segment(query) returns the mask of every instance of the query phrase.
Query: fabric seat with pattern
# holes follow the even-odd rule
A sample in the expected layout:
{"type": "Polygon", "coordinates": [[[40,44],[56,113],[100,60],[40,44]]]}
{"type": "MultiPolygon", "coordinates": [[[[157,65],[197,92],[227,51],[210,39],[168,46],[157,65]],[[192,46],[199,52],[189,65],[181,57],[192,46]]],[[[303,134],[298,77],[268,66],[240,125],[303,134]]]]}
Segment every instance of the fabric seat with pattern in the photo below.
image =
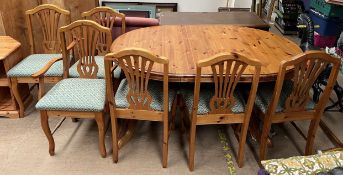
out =
{"type": "MultiPolygon", "coordinates": [[[[150,105],[151,109],[157,111],[163,111],[163,92],[163,83],[156,81],[150,81],[148,86],[148,90],[151,96],[152,100],[151,104],[150,105]]],[[[127,98],[127,96],[129,88],[128,83],[126,79],[123,79],[121,82],[115,95],[115,99],[116,107],[119,108],[129,108],[129,104],[127,98]]],[[[168,100],[169,98],[168,106],[169,104],[169,110],[171,110],[172,101],[176,95],[175,91],[169,91],[169,95],[168,100]]]]}
{"type": "MultiPolygon", "coordinates": [[[[30,77],[35,73],[42,69],[51,59],[56,58],[62,58],[62,54],[32,54],[27,57],[7,72],[8,77],[30,77]]],[[[51,77],[62,77],[63,75],[63,65],[62,60],[55,62],[44,75],[44,76],[51,77]]]]}
{"type": "MultiPolygon", "coordinates": [[[[78,78],[71,78],[63,79],[58,83],[44,96],[40,99],[36,105],[36,107],[40,112],[42,128],[49,142],[49,152],[51,156],[55,154],[55,143],[49,127],[48,119],[50,116],[78,118],[84,118],[95,119],[98,126],[99,136],[99,149],[102,157],[106,157],[105,138],[104,114],[106,99],[106,83],[104,79],[97,79],[97,75],[100,70],[95,56],[97,43],[101,35],[106,35],[106,44],[110,45],[112,41],[110,29],[102,26],[92,21],[86,20],[79,20],[60,28],[59,30],[61,34],[63,61],[67,63],[70,62],[70,50],[73,50],[75,54],[74,57],[78,60],[80,64],[77,64],[76,70],[79,75],[78,78]],[[69,37],[73,39],[68,46],[66,41],[69,37]]],[[[67,73],[69,69],[65,69],[67,73]]]]}
{"type": "MultiPolygon", "coordinates": [[[[104,56],[95,56],[95,60],[97,64],[99,69],[98,71],[97,78],[101,78],[103,79],[105,78],[104,65],[104,56]]],[[[77,70],[77,66],[79,62],[78,60],[75,64],[73,64],[69,70],[69,77],[74,78],[78,78],[79,76],[79,74],[77,70]]],[[[114,69],[113,73],[113,77],[117,79],[119,79],[121,75],[122,70],[118,67],[114,69]]]]}
{"type": "Polygon", "coordinates": [[[105,102],[105,97],[106,87],[104,79],[85,79],[73,78],[70,78],[59,81],[45,96],[43,96],[36,105],[36,110],[69,111],[73,111],[96,112],[100,112],[104,110],[105,102]]]}
{"type": "MultiPolygon", "coordinates": [[[[170,91],[169,92],[168,77],[169,60],[168,59],[154,54],[146,50],[137,48],[127,48],[115,53],[107,54],[105,58],[105,67],[107,90],[107,95],[110,109],[112,128],[113,151],[112,155],[114,163],[118,161],[118,151],[120,146],[119,143],[122,143],[124,138],[128,138],[129,135],[125,135],[120,139],[118,139],[119,134],[118,133],[117,118],[136,120],[158,121],[163,123],[163,147],[162,152],[163,156],[162,161],[162,166],[166,168],[168,159],[168,152],[169,124],[168,115],[175,93],[170,91]],[[114,93],[115,85],[112,78],[111,67],[113,66],[113,62],[117,62],[125,75],[126,79],[122,80],[118,88],[117,93],[114,93]],[[158,82],[150,81],[150,75],[152,68],[156,65],[163,67],[163,82],[158,82]]],[[[133,133],[128,130],[126,133],[133,133]]]]}
{"type": "MultiPolygon", "coordinates": [[[[255,103],[258,108],[264,113],[268,112],[267,111],[273,95],[273,91],[275,86],[275,83],[261,83],[257,92],[256,97],[255,103]]],[[[287,97],[291,94],[292,90],[292,81],[285,81],[282,88],[280,96],[280,100],[278,102],[275,113],[276,112],[282,112],[284,109],[284,107],[287,97]]],[[[305,110],[312,110],[314,109],[316,104],[315,103],[311,98],[305,107],[305,110]]]]}
{"type": "Polygon", "coordinates": [[[62,60],[61,50],[58,32],[59,26],[69,24],[70,22],[70,12],[51,4],[43,4],[25,12],[28,26],[28,35],[31,53],[31,54],[20,62],[10,70],[7,73],[11,80],[11,89],[19,107],[19,116],[23,118],[25,109],[24,103],[18,88],[18,83],[39,83],[38,100],[44,95],[44,83],[56,83],[62,79],[64,66],[62,60]],[[33,23],[35,19],[38,26],[43,33],[33,33],[33,23]],[[38,42],[33,42],[38,35],[42,35],[42,40],[38,42]],[[42,50],[43,52],[39,53],[35,50],[42,50]],[[35,49],[38,45],[40,49],[35,49]]]}
{"type": "Polygon", "coordinates": [[[292,122],[295,127],[296,125],[294,121],[304,120],[310,121],[310,123],[306,139],[305,155],[312,154],[315,135],[320,121],[334,84],[337,78],[340,64],[340,60],[332,57],[324,52],[318,51],[309,51],[296,56],[288,61],[283,61],[280,66],[275,85],[267,84],[261,85],[258,90],[255,104],[257,113],[263,122],[262,132],[260,138],[260,145],[259,149],[260,155],[260,160],[266,160],[268,137],[272,123],[292,122]],[[326,87],[317,104],[310,98],[310,91],[315,81],[328,64],[332,64],[332,70],[326,87]],[[286,74],[287,76],[287,80],[285,80],[286,74]]]}
{"type": "Polygon", "coordinates": [[[186,113],[190,112],[190,120],[191,126],[190,130],[189,151],[189,158],[188,162],[190,171],[194,171],[194,163],[195,147],[196,129],[197,125],[222,124],[241,124],[240,130],[239,143],[239,148],[237,161],[239,167],[243,167],[244,150],[249,122],[254,102],[261,68],[261,64],[257,61],[249,59],[236,53],[221,53],[209,58],[198,62],[196,66],[196,75],[194,87],[194,91],[190,88],[184,88],[181,91],[187,111],[186,113]],[[252,83],[250,87],[250,94],[246,103],[239,91],[238,90],[237,85],[244,70],[249,66],[254,74],[252,83]],[[201,75],[202,69],[206,69],[211,67],[212,73],[212,83],[201,83],[202,78],[201,75]]]}
{"type": "MultiPolygon", "coordinates": [[[[205,83],[201,85],[199,97],[198,108],[197,115],[201,115],[200,116],[204,115],[209,114],[211,110],[210,107],[210,101],[211,99],[214,95],[214,87],[210,85],[206,85],[205,83]]],[[[245,110],[245,104],[244,99],[240,93],[241,92],[235,91],[233,95],[234,95],[235,103],[233,107],[232,108],[232,112],[235,113],[243,113],[245,110]]],[[[184,88],[180,91],[183,96],[187,109],[191,112],[193,104],[194,94],[194,90],[189,88],[184,88]]]]}

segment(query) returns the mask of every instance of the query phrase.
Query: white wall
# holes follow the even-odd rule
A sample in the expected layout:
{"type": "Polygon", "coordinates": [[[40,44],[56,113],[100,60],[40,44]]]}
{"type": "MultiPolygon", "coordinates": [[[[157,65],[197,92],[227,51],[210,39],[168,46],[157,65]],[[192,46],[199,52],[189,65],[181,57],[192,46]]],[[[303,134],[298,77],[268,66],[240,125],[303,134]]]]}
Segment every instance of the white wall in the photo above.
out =
{"type": "MultiPolygon", "coordinates": [[[[146,2],[167,3],[178,3],[178,11],[181,12],[217,12],[219,6],[220,7],[225,7],[226,5],[226,0],[135,0],[132,2],[146,2]]],[[[250,8],[252,0],[230,0],[229,5],[231,7],[250,8]]],[[[105,1],[122,2],[128,2],[131,0],[107,0],[105,1]]],[[[99,1],[101,5],[101,2],[106,0],[99,0],[99,1]]]]}

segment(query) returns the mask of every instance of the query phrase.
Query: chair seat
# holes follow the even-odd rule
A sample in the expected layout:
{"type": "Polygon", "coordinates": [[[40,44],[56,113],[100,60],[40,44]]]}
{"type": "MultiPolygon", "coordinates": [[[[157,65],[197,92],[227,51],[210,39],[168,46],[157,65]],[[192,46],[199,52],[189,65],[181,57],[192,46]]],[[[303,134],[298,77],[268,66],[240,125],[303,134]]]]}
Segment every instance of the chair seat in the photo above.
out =
{"type": "MultiPolygon", "coordinates": [[[[148,86],[148,90],[152,98],[152,101],[150,105],[151,109],[157,111],[163,111],[163,82],[156,81],[150,80],[148,86]]],[[[123,79],[121,82],[115,95],[115,99],[116,107],[119,108],[129,108],[129,104],[127,100],[128,89],[128,83],[126,79],[123,79]]],[[[174,91],[169,88],[169,110],[171,110],[171,108],[172,102],[176,94],[175,91],[174,91]]]]}
{"type": "MultiPolygon", "coordinates": [[[[214,91],[215,89],[213,85],[205,84],[201,84],[201,86],[199,96],[198,110],[197,113],[199,115],[204,115],[209,114],[211,110],[210,107],[210,101],[211,99],[214,95],[214,91]]],[[[193,107],[194,93],[194,85],[191,87],[187,87],[183,88],[180,92],[182,94],[185,101],[185,104],[189,112],[191,113],[193,107]]],[[[233,113],[244,113],[245,111],[245,105],[244,100],[240,93],[236,91],[235,90],[234,95],[235,103],[231,110],[232,110],[233,113]]]]}
{"type": "Polygon", "coordinates": [[[91,79],[71,78],[67,78],[69,79],[64,79],[59,82],[49,91],[42,98],[36,105],[36,108],[39,110],[66,111],[97,112],[103,111],[105,104],[106,83],[104,79],[91,79]]]}
{"type": "MultiPolygon", "coordinates": [[[[256,106],[264,113],[268,112],[267,111],[272,98],[275,85],[275,83],[261,83],[258,88],[255,101],[256,106]]],[[[292,91],[293,85],[292,81],[285,81],[283,85],[278,103],[276,108],[276,112],[282,112],[284,109],[285,101],[292,91]]],[[[313,110],[315,106],[315,102],[311,99],[305,107],[305,110],[313,110]]]]}
{"type": "MultiPolygon", "coordinates": [[[[103,56],[95,56],[95,60],[97,65],[98,65],[98,69],[97,76],[99,78],[105,78],[104,58],[103,56]]],[[[79,60],[74,64],[73,64],[69,70],[69,77],[74,78],[79,78],[80,76],[77,70],[77,66],[79,62],[79,60]]],[[[121,70],[119,66],[113,71],[113,77],[119,79],[121,74],[121,70]]]]}
{"type": "MultiPolygon", "coordinates": [[[[7,75],[10,77],[30,77],[35,73],[42,69],[51,59],[56,58],[62,58],[62,54],[32,54],[34,55],[30,55],[24,59],[8,71],[7,75]]],[[[52,65],[48,71],[43,75],[49,77],[58,76],[62,76],[63,74],[63,64],[62,60],[60,60],[52,65]]]]}

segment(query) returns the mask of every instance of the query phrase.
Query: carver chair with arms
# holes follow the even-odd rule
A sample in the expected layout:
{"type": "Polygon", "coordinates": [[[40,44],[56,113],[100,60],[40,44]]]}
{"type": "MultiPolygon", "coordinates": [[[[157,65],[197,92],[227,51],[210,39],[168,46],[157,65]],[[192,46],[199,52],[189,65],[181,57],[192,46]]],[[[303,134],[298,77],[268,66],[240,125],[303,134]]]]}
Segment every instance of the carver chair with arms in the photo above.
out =
{"type": "MultiPolygon", "coordinates": [[[[67,26],[60,28],[60,34],[62,45],[63,60],[65,65],[68,65],[70,57],[69,50],[74,50],[76,59],[78,59],[77,70],[79,74],[79,78],[67,78],[60,81],[36,104],[36,108],[40,110],[41,118],[41,123],[43,130],[49,141],[49,151],[50,155],[54,155],[55,151],[55,143],[49,127],[48,118],[53,116],[58,117],[85,118],[95,119],[97,123],[99,132],[99,146],[101,157],[106,157],[105,140],[104,112],[106,101],[106,84],[104,79],[98,78],[99,67],[95,58],[97,42],[98,42],[102,32],[108,36],[112,35],[111,34],[109,29],[89,20],[80,20],[74,22],[67,26]]],[[[111,44],[111,38],[107,37],[107,44],[111,44]]],[[[64,70],[68,72],[68,67],[64,70]]]]}
{"type": "Polygon", "coordinates": [[[192,172],[194,169],[194,160],[195,149],[196,127],[198,125],[221,124],[241,124],[240,136],[239,140],[238,163],[239,167],[243,166],[244,150],[248,127],[259,80],[261,65],[258,61],[252,60],[236,53],[221,53],[207,59],[199,61],[196,66],[196,77],[194,86],[194,90],[190,89],[185,89],[181,90],[187,109],[191,113],[190,118],[190,130],[189,153],[189,168],[192,172]],[[247,103],[245,101],[243,97],[236,88],[241,76],[248,66],[252,67],[253,78],[247,103]],[[212,69],[213,83],[209,84],[201,83],[201,74],[202,70],[208,68],[212,69]],[[202,84],[206,86],[201,86],[202,84]]]}
{"type": "Polygon", "coordinates": [[[33,9],[26,11],[26,19],[28,30],[29,41],[31,50],[31,55],[28,56],[11,69],[7,73],[11,80],[12,90],[20,110],[19,114],[22,118],[25,110],[24,107],[24,103],[18,90],[18,83],[39,83],[39,89],[38,98],[41,98],[44,94],[44,83],[56,83],[62,79],[63,73],[63,69],[61,49],[58,34],[58,30],[59,26],[69,24],[70,22],[70,12],[51,4],[45,4],[38,6],[33,9]],[[42,31],[43,38],[42,45],[43,53],[37,53],[34,40],[33,23],[33,18],[36,18],[42,31]],[[63,24],[62,20],[63,18],[65,21],[63,24]]]}

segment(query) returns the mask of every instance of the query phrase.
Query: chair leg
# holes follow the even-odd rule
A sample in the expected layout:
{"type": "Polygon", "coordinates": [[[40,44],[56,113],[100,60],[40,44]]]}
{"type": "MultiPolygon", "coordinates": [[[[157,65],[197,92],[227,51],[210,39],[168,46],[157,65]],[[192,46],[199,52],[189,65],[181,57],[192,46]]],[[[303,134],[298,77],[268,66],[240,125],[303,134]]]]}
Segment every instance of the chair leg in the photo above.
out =
{"type": "Polygon", "coordinates": [[[40,111],[41,119],[41,125],[44,132],[48,140],[49,144],[49,152],[50,156],[53,156],[55,153],[55,144],[53,136],[52,136],[48,121],[48,118],[47,111],[40,111]]]}
{"type": "Polygon", "coordinates": [[[38,94],[38,100],[42,98],[43,97],[45,92],[44,79],[45,78],[41,77],[39,79],[38,94]]]}
{"type": "Polygon", "coordinates": [[[112,156],[113,162],[117,163],[118,161],[118,151],[119,147],[118,142],[118,128],[117,117],[115,115],[115,111],[114,111],[112,106],[110,104],[110,113],[112,129],[112,150],[113,148],[112,156]]]}
{"type": "Polygon", "coordinates": [[[189,167],[190,171],[193,171],[194,169],[194,165],[195,147],[196,131],[196,123],[192,121],[191,124],[190,130],[190,134],[189,139],[190,139],[189,144],[189,161],[188,159],[189,167]]]}
{"type": "Polygon", "coordinates": [[[167,116],[164,116],[163,127],[163,158],[162,156],[163,161],[162,162],[163,168],[166,168],[167,167],[168,157],[168,142],[169,134],[169,130],[168,123],[169,125],[168,117],[169,116],[166,114],[163,115],[167,115],[167,116]]]}
{"type": "Polygon", "coordinates": [[[305,155],[311,155],[313,152],[313,148],[316,132],[317,130],[319,125],[320,119],[316,120],[312,120],[310,124],[308,133],[307,138],[305,151],[305,155]]]}
{"type": "Polygon", "coordinates": [[[11,78],[11,86],[12,92],[19,106],[19,116],[22,117],[24,116],[25,107],[24,106],[24,102],[23,102],[20,94],[18,88],[18,83],[16,78],[11,78]]]}
{"type": "Polygon", "coordinates": [[[238,161],[238,166],[241,168],[243,165],[245,147],[247,134],[249,126],[249,120],[248,122],[244,122],[241,127],[240,139],[239,144],[238,161]]]}
{"type": "Polygon", "coordinates": [[[267,147],[268,135],[270,131],[271,126],[271,122],[266,120],[265,120],[263,125],[261,137],[260,142],[260,161],[264,160],[266,159],[267,147]]]}
{"type": "Polygon", "coordinates": [[[106,153],[105,140],[105,125],[103,112],[99,113],[97,113],[95,117],[96,122],[97,122],[99,134],[99,147],[101,156],[104,158],[106,157],[106,153]]]}
{"type": "Polygon", "coordinates": [[[178,97],[175,97],[173,100],[171,111],[171,130],[174,130],[175,128],[175,123],[176,113],[177,107],[178,97]]]}

